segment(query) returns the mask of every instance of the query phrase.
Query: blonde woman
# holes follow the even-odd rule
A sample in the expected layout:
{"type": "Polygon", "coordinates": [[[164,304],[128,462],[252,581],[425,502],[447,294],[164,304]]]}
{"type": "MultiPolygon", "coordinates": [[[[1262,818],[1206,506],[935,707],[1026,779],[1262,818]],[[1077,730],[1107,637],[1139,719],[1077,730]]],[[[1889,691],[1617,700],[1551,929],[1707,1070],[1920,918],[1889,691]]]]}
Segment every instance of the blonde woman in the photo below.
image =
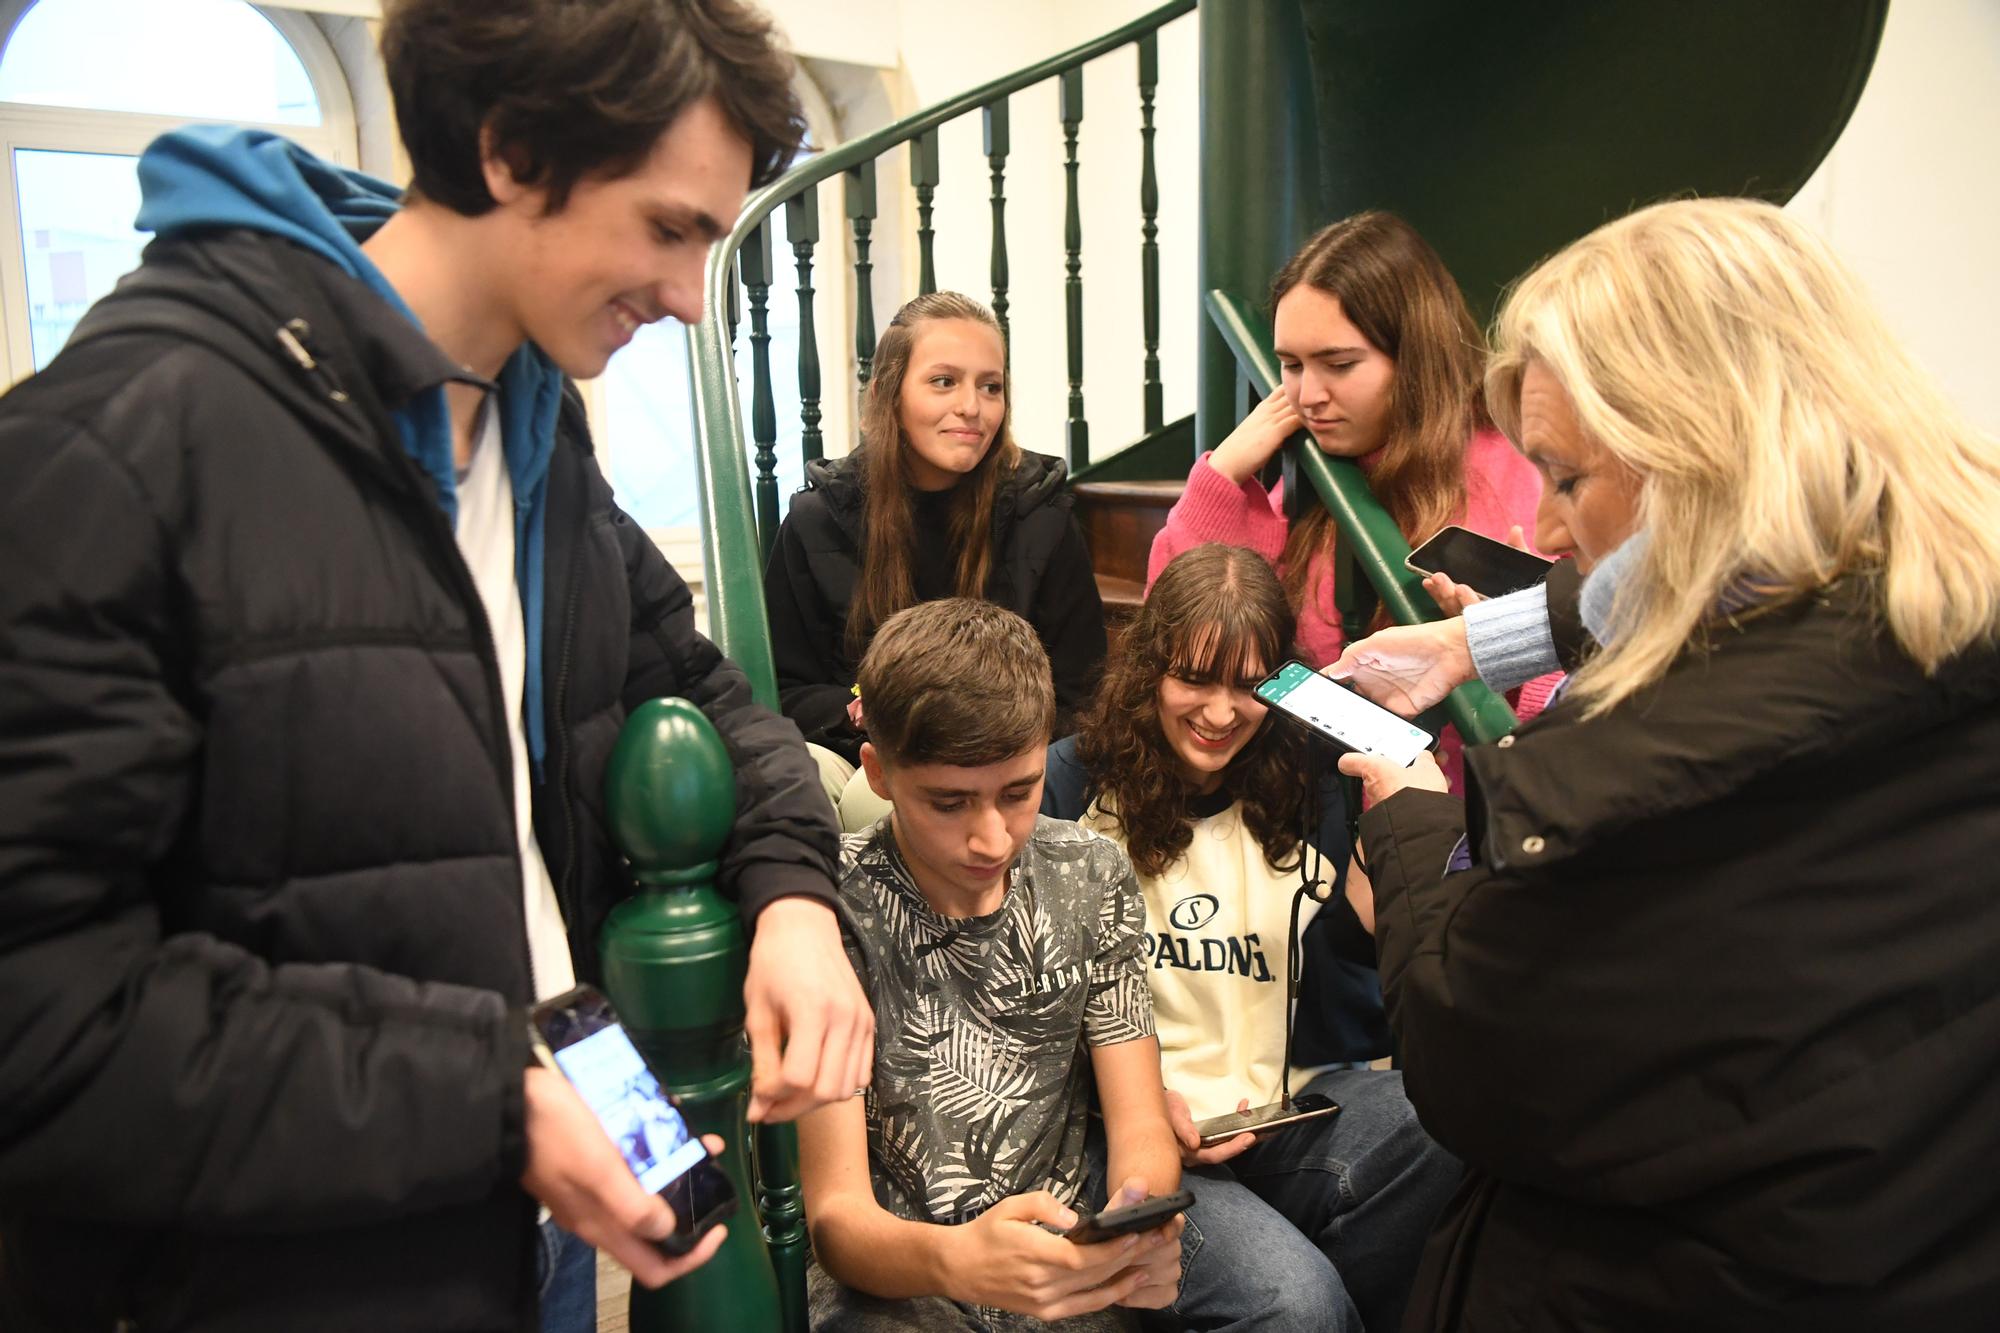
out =
{"type": "Polygon", "coordinates": [[[1595,231],[1523,279],[1500,315],[1486,387],[1497,422],[1544,474],[1537,545],[1575,553],[1583,583],[1500,600],[1439,625],[1390,630],[1350,647],[1332,670],[1404,710],[1478,671],[1498,685],[1548,665],[1563,638],[1586,650],[1567,696],[1508,741],[1467,751],[1472,800],[1449,800],[1433,765],[1402,771],[1348,757],[1377,801],[1360,825],[1374,884],[1379,963],[1409,1091],[1427,1129],[1473,1173],[1430,1244],[1410,1328],[1667,1328],[1990,1330],[2000,1305],[2000,900],[1993,892],[2000,828],[2000,448],[1964,423],[1902,351],[1826,247],[1774,208],[1746,201],[1683,201],[1647,209],[1595,231]]]}

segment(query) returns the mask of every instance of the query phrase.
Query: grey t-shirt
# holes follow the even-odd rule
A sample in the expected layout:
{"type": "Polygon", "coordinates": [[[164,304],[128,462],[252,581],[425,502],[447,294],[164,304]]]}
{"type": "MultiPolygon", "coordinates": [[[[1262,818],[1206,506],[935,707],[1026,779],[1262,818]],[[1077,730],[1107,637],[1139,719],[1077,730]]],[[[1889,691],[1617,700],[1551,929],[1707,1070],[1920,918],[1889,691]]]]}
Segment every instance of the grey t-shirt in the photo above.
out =
{"type": "Polygon", "coordinates": [[[1069,823],[1042,817],[1017,861],[1003,905],[985,917],[953,919],[937,915],[920,894],[896,850],[888,819],[845,840],[840,891],[848,950],[874,1007],[877,1026],[874,1074],[866,1099],[871,1178],[881,1206],[905,1219],[946,1224],[966,1222],[1007,1196],[1043,1189],[1072,1204],[1080,1186],[1090,1083],[1088,1049],[1149,1037],[1155,1032],[1143,952],[1144,902],[1124,852],[1108,840],[1069,823]]]}

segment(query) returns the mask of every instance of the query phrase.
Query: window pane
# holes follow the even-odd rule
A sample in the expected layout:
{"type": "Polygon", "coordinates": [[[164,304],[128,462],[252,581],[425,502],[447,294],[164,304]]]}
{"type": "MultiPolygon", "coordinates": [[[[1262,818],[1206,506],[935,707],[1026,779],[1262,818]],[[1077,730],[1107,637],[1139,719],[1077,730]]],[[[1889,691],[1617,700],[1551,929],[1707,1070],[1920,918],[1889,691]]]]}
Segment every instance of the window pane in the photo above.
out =
{"type": "Polygon", "coordinates": [[[56,106],[169,115],[232,122],[253,121],[317,126],[323,120],[311,83],[296,52],[268,19],[240,0],[41,0],[20,21],[0,63],[0,100],[56,106]]]}
{"type": "Polygon", "coordinates": [[[118,278],[137,266],[147,236],[131,226],[141,203],[134,156],[22,149],[14,154],[35,370],[40,371],[54,358],[89,305],[110,290],[118,278]]]}
{"type": "Polygon", "coordinates": [[[687,354],[687,330],[676,320],[664,319],[639,329],[630,343],[611,358],[603,378],[610,475],[619,505],[643,528],[694,527],[700,520],[687,354]]]}
{"type": "MultiPolygon", "coordinates": [[[[688,378],[686,330],[674,320],[664,320],[639,330],[632,341],[611,358],[603,378],[607,470],[620,506],[646,529],[693,527],[700,523],[693,415],[688,378]]],[[[775,468],[781,518],[803,480],[802,429],[797,371],[799,330],[796,278],[783,207],[768,216],[773,242],[774,283],[768,295],[769,352],[777,427],[775,468]]],[[[750,439],[753,388],[748,296],[739,283],[736,364],[746,452],[755,488],[754,441],[750,439]]],[[[815,286],[824,287],[823,265],[815,264],[815,286]]],[[[839,250],[820,246],[815,259],[839,250]]]]}

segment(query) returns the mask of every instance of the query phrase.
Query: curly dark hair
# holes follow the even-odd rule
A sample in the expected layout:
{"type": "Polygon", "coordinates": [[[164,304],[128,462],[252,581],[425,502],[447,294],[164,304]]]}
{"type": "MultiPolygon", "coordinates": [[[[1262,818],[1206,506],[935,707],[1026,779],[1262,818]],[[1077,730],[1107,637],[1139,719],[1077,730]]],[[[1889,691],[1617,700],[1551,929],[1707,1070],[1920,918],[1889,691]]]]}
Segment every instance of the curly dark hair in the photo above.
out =
{"type": "Polygon", "coordinates": [[[794,61],[778,43],[769,19],[739,0],[388,0],[381,43],[399,128],[413,167],[412,194],[466,216],[481,216],[497,206],[484,180],[480,135],[490,128],[495,147],[520,183],[545,190],[548,213],[560,212],[576,184],[587,177],[621,178],[641,166],[663,132],[694,103],[712,95],[752,147],[751,189],[776,178],[790,162],[805,134],[803,111],[792,86],[794,61]]]}
{"type": "MultiPolygon", "coordinates": [[[[1182,553],[1160,575],[1124,636],[1122,650],[1107,668],[1092,706],[1081,721],[1077,753],[1105,816],[1116,822],[1131,862],[1141,875],[1157,876],[1186,854],[1195,820],[1189,806],[1198,789],[1184,776],[1160,723],[1160,682],[1169,675],[1197,684],[1264,674],[1294,655],[1296,617],[1271,566],[1253,550],[1209,543],[1182,553]]],[[[1224,772],[1225,786],[1243,806],[1243,818],[1274,871],[1297,867],[1306,747],[1297,731],[1269,716],[1224,772]]]]}

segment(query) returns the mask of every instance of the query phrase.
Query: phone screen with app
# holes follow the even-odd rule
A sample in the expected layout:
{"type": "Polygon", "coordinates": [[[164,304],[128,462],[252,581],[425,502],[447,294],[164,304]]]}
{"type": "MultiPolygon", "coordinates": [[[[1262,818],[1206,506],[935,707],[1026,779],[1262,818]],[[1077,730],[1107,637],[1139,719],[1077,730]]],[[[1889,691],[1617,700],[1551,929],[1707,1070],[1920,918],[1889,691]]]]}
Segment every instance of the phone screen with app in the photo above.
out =
{"type": "Polygon", "coordinates": [[[628,1036],[608,998],[586,984],[535,1005],[530,1015],[545,1056],[585,1101],[644,1189],[665,1199],[674,1211],[675,1229],[652,1243],[670,1256],[688,1253],[705,1233],[737,1211],[737,1191],[728,1173],[714,1160],[628,1036]]]}
{"type": "Polygon", "coordinates": [[[1346,748],[1383,757],[1401,766],[1407,766],[1434,743],[1431,734],[1297,661],[1287,663],[1258,685],[1255,693],[1263,702],[1295,717],[1346,748]]]}
{"type": "Polygon", "coordinates": [[[708,1156],[706,1150],[669,1099],[622,1028],[614,1023],[552,1051],[564,1075],[589,1105],[643,1187],[650,1193],[659,1193],[668,1183],[708,1156]]]}

